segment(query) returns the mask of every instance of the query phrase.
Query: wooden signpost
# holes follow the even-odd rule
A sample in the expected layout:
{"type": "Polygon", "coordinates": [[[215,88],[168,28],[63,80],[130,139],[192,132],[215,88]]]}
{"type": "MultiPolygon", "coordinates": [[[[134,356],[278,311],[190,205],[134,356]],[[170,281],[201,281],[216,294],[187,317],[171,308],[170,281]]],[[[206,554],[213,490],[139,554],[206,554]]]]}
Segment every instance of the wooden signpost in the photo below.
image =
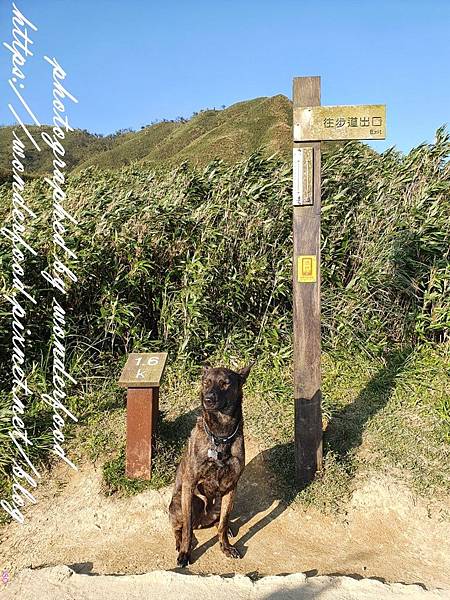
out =
{"type": "Polygon", "coordinates": [[[127,430],[126,453],[126,477],[150,480],[151,476],[152,455],[153,451],[155,429],[158,417],[159,399],[159,388],[167,357],[167,353],[131,353],[128,358],[119,380],[119,386],[127,388],[127,430]]]}
{"type": "Polygon", "coordinates": [[[321,346],[320,305],[320,225],[321,203],[321,140],[384,139],[386,134],[385,105],[341,106],[321,106],[320,77],[296,77],[293,82],[293,237],[294,241],[293,274],[294,367],[295,437],[296,476],[297,484],[303,486],[312,481],[317,470],[322,469],[322,432],[320,360],[321,346]]]}

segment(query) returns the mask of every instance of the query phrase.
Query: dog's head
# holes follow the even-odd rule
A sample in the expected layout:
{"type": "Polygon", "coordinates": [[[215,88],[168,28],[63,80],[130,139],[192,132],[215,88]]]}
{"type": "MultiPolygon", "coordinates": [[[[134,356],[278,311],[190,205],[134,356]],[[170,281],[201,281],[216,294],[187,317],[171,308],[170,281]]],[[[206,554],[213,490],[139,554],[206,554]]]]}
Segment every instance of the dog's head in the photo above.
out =
{"type": "Polygon", "coordinates": [[[242,388],[249,374],[251,367],[245,367],[236,372],[229,369],[220,367],[216,368],[207,366],[203,367],[201,396],[203,409],[209,412],[214,412],[218,411],[231,415],[242,402],[242,388]]]}

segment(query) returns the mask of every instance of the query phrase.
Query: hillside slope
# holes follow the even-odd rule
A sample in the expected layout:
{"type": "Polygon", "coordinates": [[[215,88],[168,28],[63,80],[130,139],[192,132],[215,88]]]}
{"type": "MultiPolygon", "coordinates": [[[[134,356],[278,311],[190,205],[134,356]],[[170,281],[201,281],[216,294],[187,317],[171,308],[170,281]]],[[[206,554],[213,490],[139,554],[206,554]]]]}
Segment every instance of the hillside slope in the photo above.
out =
{"type": "MultiPolygon", "coordinates": [[[[263,97],[237,103],[223,110],[206,110],[196,114],[189,121],[165,121],[148,126],[139,131],[101,137],[83,130],[76,130],[68,135],[65,143],[67,162],[69,170],[82,168],[93,165],[103,168],[115,169],[135,161],[140,161],[153,165],[168,164],[172,165],[187,160],[195,164],[204,165],[214,158],[221,158],[228,162],[233,162],[249,155],[255,150],[262,147],[268,155],[277,152],[284,156],[290,154],[291,142],[292,108],[290,100],[281,94],[273,97],[263,97]]],[[[26,171],[28,175],[41,174],[51,170],[52,156],[46,147],[41,154],[30,145],[25,162],[26,171]]],[[[11,159],[10,152],[13,127],[0,127],[0,171],[9,172],[11,159]]],[[[40,138],[40,130],[51,130],[48,126],[40,128],[29,126],[35,137],[40,138]]]]}
{"type": "Polygon", "coordinates": [[[292,115],[291,102],[284,96],[278,95],[270,98],[264,97],[237,103],[223,110],[207,110],[199,113],[186,122],[163,122],[127,136],[127,140],[103,153],[90,156],[87,160],[80,164],[80,168],[92,165],[108,168],[116,168],[136,160],[140,160],[149,164],[178,163],[187,160],[195,164],[203,165],[215,158],[221,158],[228,162],[233,162],[259,148],[264,147],[267,153],[280,152],[283,156],[290,152],[290,146],[292,115]]]}
{"type": "MultiPolygon", "coordinates": [[[[76,130],[68,133],[64,143],[66,153],[65,158],[68,170],[72,170],[77,165],[93,154],[101,153],[109,149],[114,145],[119,145],[126,135],[104,137],[92,134],[85,130],[76,130]]],[[[51,133],[51,126],[38,127],[29,125],[29,129],[34,138],[41,147],[41,152],[35,149],[24,134],[18,136],[26,143],[26,155],[23,161],[26,175],[38,175],[51,172],[53,157],[49,147],[41,140],[41,132],[51,133]]],[[[2,180],[11,172],[11,155],[12,133],[15,128],[14,126],[0,127],[0,171],[2,180]]]]}

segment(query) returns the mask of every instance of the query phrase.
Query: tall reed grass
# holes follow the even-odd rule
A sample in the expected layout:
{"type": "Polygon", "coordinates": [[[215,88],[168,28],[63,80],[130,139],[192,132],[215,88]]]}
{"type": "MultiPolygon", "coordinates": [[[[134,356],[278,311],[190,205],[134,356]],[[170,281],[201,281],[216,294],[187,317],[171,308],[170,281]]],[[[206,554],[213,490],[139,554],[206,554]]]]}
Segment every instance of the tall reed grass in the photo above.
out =
{"type": "MultiPolygon", "coordinates": [[[[285,361],[291,354],[292,306],[291,298],[292,244],[291,168],[282,159],[255,154],[231,167],[215,160],[202,170],[193,169],[186,163],[171,171],[153,170],[136,164],[111,173],[91,168],[69,177],[67,208],[80,223],[66,235],[78,258],[75,268],[78,278],[64,302],[68,315],[69,346],[72,372],[83,377],[108,355],[111,377],[117,374],[116,360],[132,350],[168,350],[172,359],[189,366],[220,352],[270,356],[275,364],[285,361]]],[[[376,354],[394,346],[441,343],[447,340],[450,318],[449,299],[449,135],[440,128],[434,144],[419,146],[405,156],[391,149],[379,155],[360,143],[350,143],[327,154],[323,160],[322,237],[322,289],[323,345],[328,349],[343,347],[376,354]]],[[[28,257],[26,278],[40,301],[29,312],[30,343],[27,350],[35,394],[29,403],[27,418],[37,453],[49,444],[47,409],[38,396],[45,389],[49,352],[51,291],[39,272],[47,267],[51,251],[51,200],[46,183],[39,179],[28,182],[27,199],[39,217],[30,230],[28,241],[38,252],[38,257],[28,257]]],[[[0,472],[6,473],[13,450],[8,440],[11,336],[7,301],[0,299],[0,382],[3,393],[0,403],[0,472]]],[[[0,238],[1,290],[8,293],[11,285],[11,256],[8,240],[0,238]]],[[[10,183],[1,187],[0,217],[8,224],[11,198],[10,183]]]]}

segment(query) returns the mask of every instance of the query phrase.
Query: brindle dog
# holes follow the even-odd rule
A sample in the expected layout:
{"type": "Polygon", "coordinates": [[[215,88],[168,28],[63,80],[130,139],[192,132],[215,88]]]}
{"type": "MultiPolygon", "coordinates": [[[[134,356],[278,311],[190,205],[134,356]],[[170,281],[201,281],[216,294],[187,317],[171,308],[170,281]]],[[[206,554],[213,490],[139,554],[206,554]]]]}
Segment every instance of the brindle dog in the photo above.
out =
{"type": "Polygon", "coordinates": [[[220,547],[227,557],[240,558],[238,550],[229,544],[229,520],[233,505],[237,483],[244,469],[245,459],[242,406],[242,387],[248,376],[251,367],[244,368],[237,372],[224,368],[203,367],[201,396],[202,406],[202,413],[191,433],[185,453],[178,467],[172,498],[169,508],[170,517],[178,553],[177,564],[184,568],[190,561],[193,529],[199,529],[217,524],[220,547]]]}

